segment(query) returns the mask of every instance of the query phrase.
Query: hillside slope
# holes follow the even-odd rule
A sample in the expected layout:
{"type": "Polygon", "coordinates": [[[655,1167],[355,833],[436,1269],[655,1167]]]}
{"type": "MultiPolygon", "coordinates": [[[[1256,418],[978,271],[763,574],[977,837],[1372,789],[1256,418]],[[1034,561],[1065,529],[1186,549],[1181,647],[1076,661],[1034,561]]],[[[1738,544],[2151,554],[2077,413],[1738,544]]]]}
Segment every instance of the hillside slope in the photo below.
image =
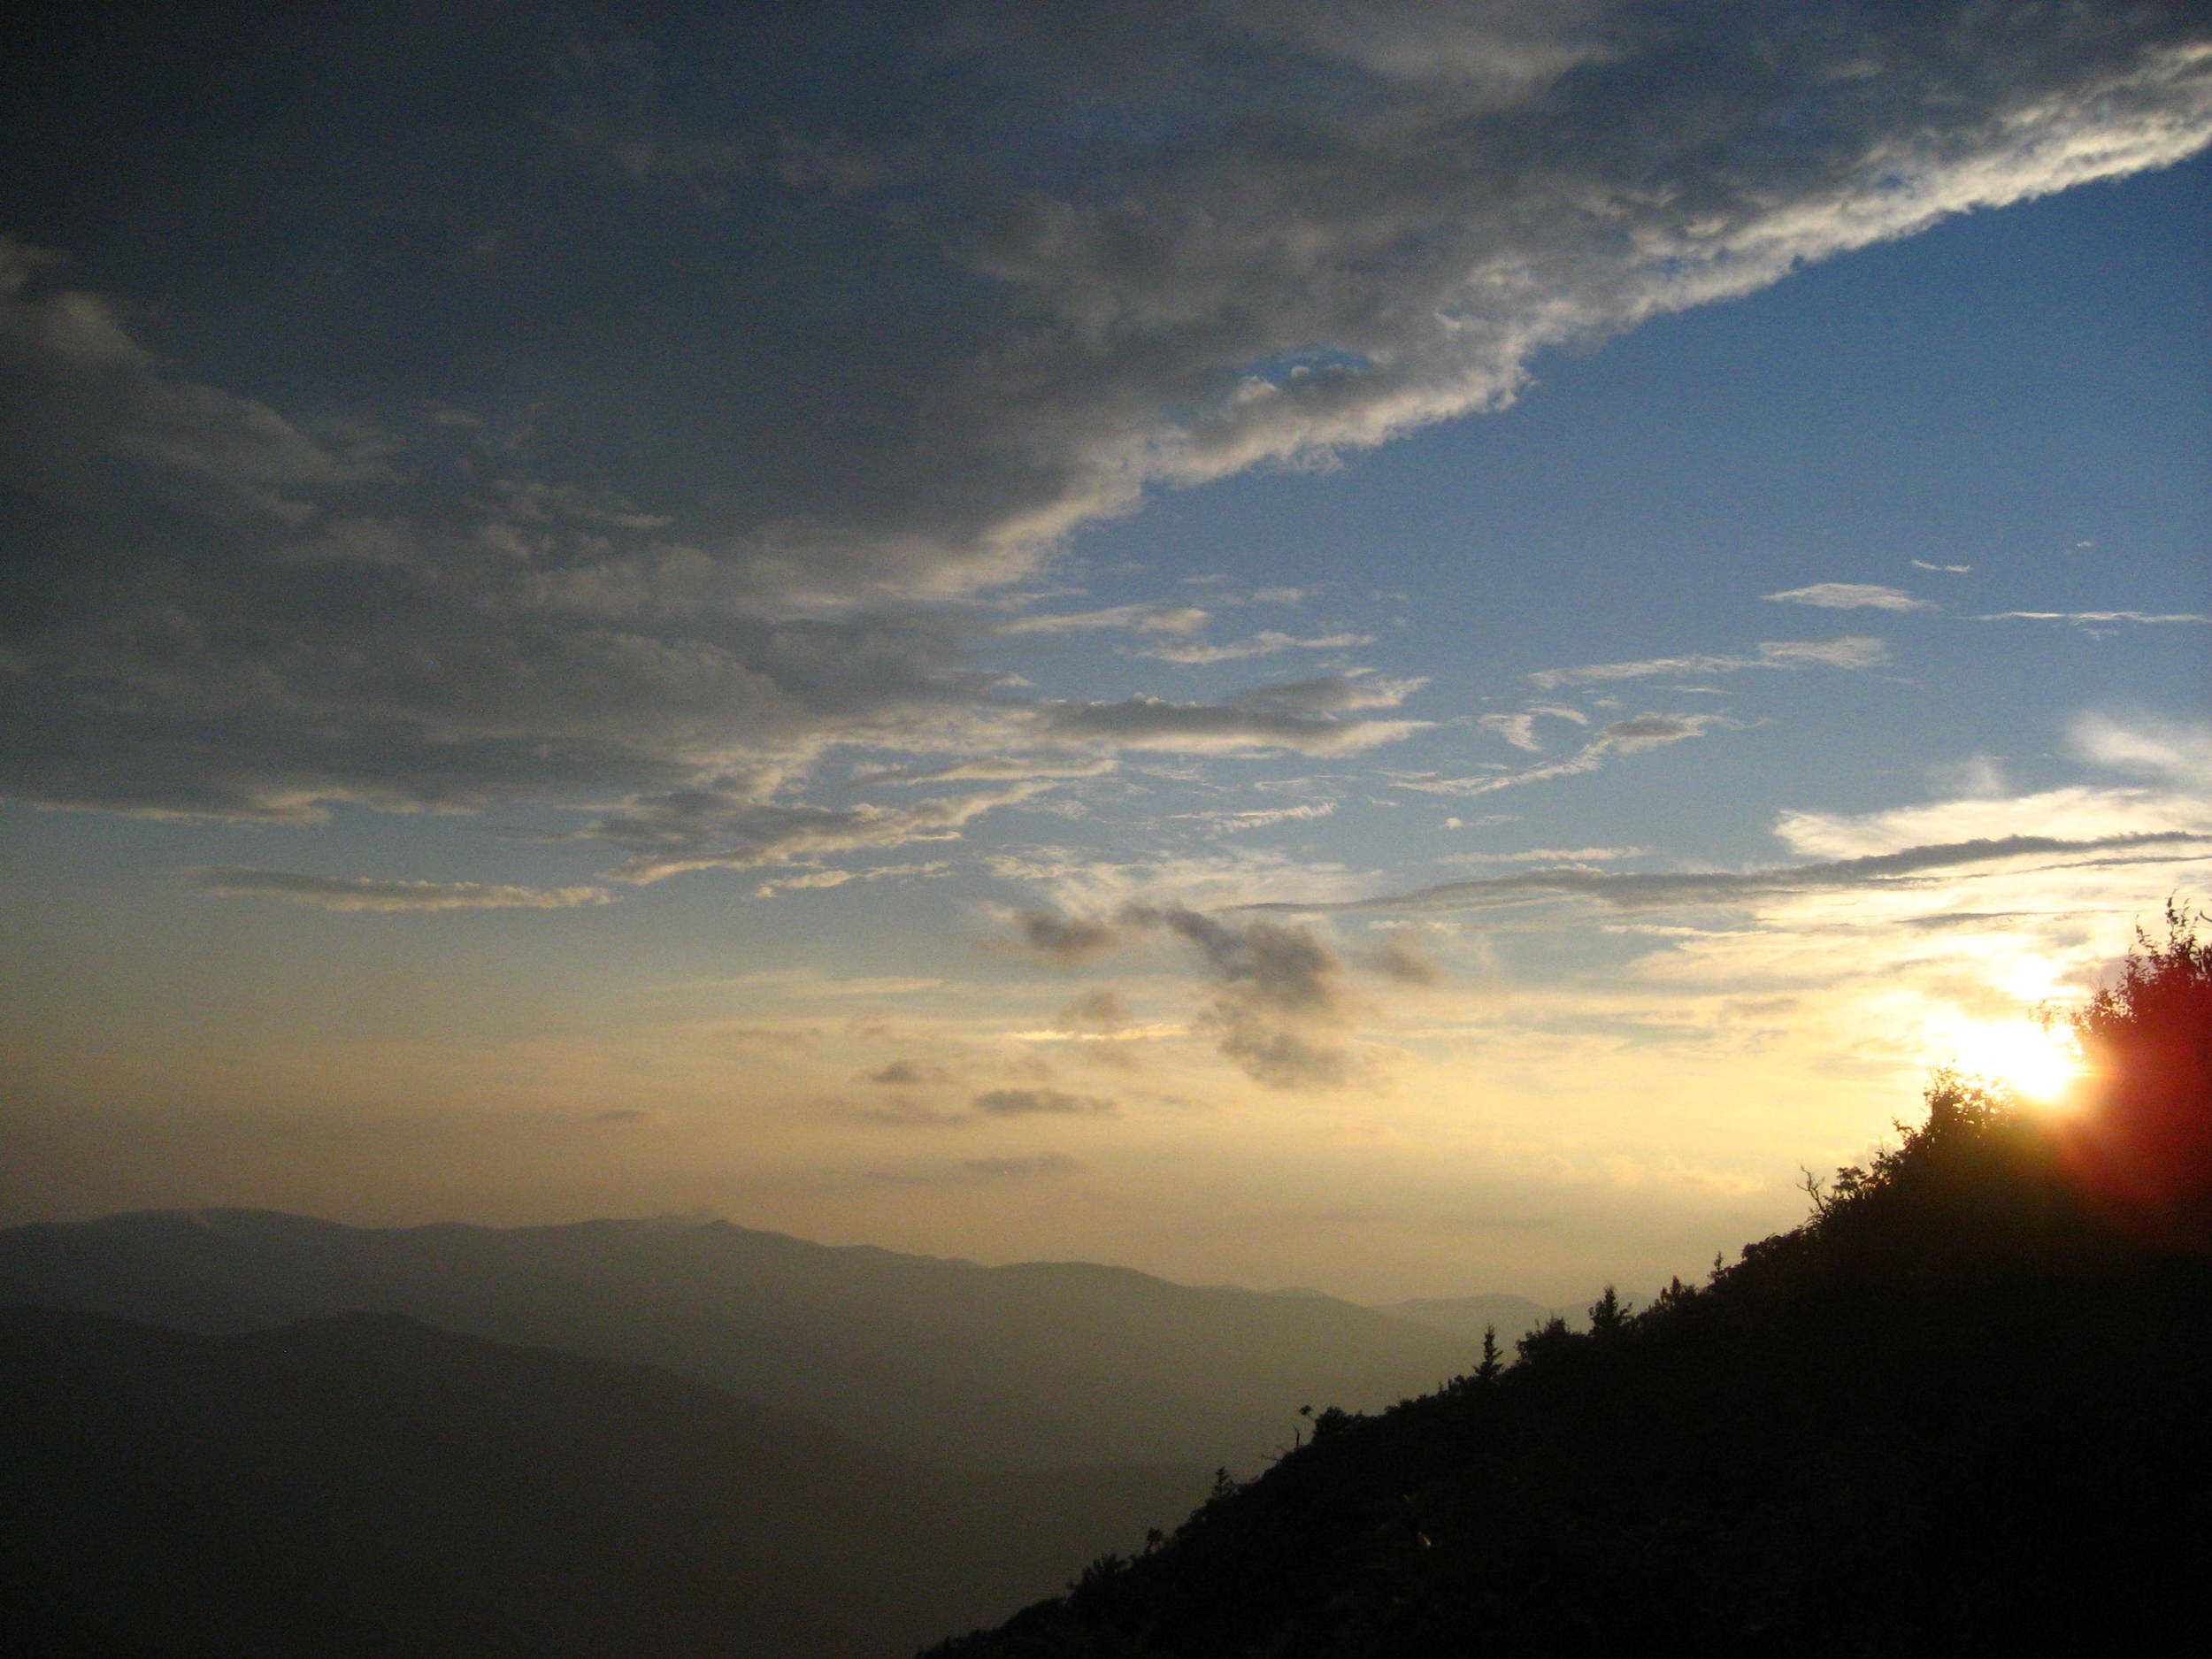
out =
{"type": "Polygon", "coordinates": [[[207,1331],[240,1331],[352,1310],[400,1311],[454,1331],[660,1365],[910,1457],[966,1467],[1039,1469],[1104,1462],[1255,1464],[1286,1441],[1301,1405],[1329,1402],[1370,1409],[1431,1388],[1470,1362],[1465,1341],[1331,1299],[1184,1287],[1121,1268],[1040,1263],[996,1268],[861,1247],[831,1248],[726,1224],[613,1221],[509,1229],[455,1225],[372,1230],[256,1210],[138,1213],[79,1224],[39,1224],[0,1231],[0,1303],[70,1309],[207,1331]]]}
{"type": "Polygon", "coordinates": [[[17,1310],[0,1316],[0,1618],[27,1653],[193,1659],[342,1659],[389,1655],[583,1659],[904,1659],[921,1640],[995,1617],[1064,1583],[1106,1538],[1134,1543],[1148,1520],[1171,1521],[1203,1489],[1197,1471],[1112,1468],[1056,1475],[953,1473],[910,1464],[806,1423],[656,1371],[456,1336],[396,1316],[356,1315],[236,1336],[190,1334],[79,1314],[17,1310]]]}
{"type": "Polygon", "coordinates": [[[939,1659],[1033,1659],[1110,1652],[1120,1659],[1437,1659],[1475,1652],[1878,1655],[1993,1650],[1999,1634],[2024,1652],[2183,1651],[2125,1646],[2189,1606],[2212,1531],[2212,1273],[2205,1259],[2097,1231],[2001,1125],[1978,1125],[1937,1157],[1932,1144],[1953,1136],[1940,1114],[1907,1178],[1798,1232],[1754,1247],[1705,1289],[1679,1289],[1632,1317],[1601,1303],[1588,1335],[1554,1326],[1527,1340],[1520,1363],[1368,1419],[1323,1414],[1314,1439],[1247,1486],[1213,1498],[1164,1547],[1126,1563],[1100,1563],[1073,1595],[1028,1612],[998,1632],[945,1646],[939,1659]]]}
{"type": "Polygon", "coordinates": [[[1133,1560],[1098,1562],[1071,1594],[934,1651],[937,1659],[1461,1659],[1469,1655],[1901,1655],[1927,1653],[2181,1654],[2202,1647],[2202,1563],[2212,1555],[2212,954],[2176,915],[2164,947],[2145,939],[2123,982],[2076,1018],[2093,1079],[2071,1112],[2036,1114],[1947,1076],[1930,1090],[1928,1119],[1868,1169],[1843,1171],[1801,1228],[1752,1246],[1702,1289],[1676,1285],[1641,1314],[1601,1297],[1585,1334],[1555,1323],[1524,1340],[1517,1364],[1484,1368],[1373,1419],[1323,1412],[1311,1440],[1246,1486],[1220,1491],[1172,1537],[1133,1560]]]}

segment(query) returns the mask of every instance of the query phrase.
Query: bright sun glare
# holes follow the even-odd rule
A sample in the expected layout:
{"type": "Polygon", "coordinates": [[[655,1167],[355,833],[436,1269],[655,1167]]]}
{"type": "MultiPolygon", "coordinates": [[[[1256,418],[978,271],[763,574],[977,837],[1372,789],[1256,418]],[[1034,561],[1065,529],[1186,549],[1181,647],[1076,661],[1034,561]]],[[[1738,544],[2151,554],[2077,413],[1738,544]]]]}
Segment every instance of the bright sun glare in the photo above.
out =
{"type": "Polygon", "coordinates": [[[2025,1019],[2013,1021],[1961,1023],[1946,1033],[1950,1060],[1959,1070],[2006,1086],[2021,1097],[2047,1102],[2058,1100],[2082,1071],[2080,1055],[2069,1036],[2025,1019]]]}

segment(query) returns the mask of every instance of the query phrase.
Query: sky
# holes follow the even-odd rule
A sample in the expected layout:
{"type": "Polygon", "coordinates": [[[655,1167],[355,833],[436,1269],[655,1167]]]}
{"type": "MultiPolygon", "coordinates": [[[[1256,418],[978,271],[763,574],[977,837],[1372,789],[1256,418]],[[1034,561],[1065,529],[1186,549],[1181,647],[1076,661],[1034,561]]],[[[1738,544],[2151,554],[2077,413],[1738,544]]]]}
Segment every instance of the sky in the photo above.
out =
{"type": "Polygon", "coordinates": [[[1187,1281],[1312,1286],[1358,1299],[1652,1287],[1803,1215],[1802,1172],[1864,1157],[1944,1064],[2039,1085],[2057,1064],[2037,1015],[2081,999],[2169,901],[2212,897],[2212,20],[2198,4],[1029,2],[718,10],[637,4],[58,9],[9,58],[0,210],[0,1223],[158,1206],[267,1205],[369,1225],[707,1212],[810,1238],[974,1258],[1107,1260],[1187,1281]]]}

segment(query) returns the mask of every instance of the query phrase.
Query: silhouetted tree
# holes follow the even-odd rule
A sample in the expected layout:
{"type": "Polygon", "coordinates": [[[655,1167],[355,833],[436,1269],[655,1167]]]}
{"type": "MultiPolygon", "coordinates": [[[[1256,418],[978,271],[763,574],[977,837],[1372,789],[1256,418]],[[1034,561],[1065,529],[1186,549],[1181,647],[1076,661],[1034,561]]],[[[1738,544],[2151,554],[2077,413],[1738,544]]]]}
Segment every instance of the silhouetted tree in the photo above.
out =
{"type": "Polygon", "coordinates": [[[1485,1326],[1480,1360],[1475,1374],[1479,1382],[1486,1385],[1494,1383],[1504,1368],[1494,1322],[1485,1326]]]}
{"type": "Polygon", "coordinates": [[[2070,1022],[2091,1071],[2090,1106],[2066,1132],[2066,1149],[2075,1171],[2108,1207],[2179,1242],[2212,1242],[2212,941],[2198,940],[2196,929],[2204,918],[2170,900],[2163,941],[2140,928],[2117,983],[2100,991],[2070,1022]]]}

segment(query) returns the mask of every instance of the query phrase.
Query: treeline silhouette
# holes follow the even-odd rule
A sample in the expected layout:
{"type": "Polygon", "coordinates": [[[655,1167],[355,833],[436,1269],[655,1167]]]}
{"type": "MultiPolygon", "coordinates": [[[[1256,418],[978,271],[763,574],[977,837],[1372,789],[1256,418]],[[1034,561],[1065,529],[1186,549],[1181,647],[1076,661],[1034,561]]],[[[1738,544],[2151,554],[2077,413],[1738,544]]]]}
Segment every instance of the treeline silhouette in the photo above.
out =
{"type": "Polygon", "coordinates": [[[1228,1481],[1175,1532],[1131,1559],[1102,1557],[1068,1592],[993,1632],[941,1643],[933,1659],[1425,1659],[1483,1655],[1893,1655],[1938,1652],[2180,1653],[2208,1639],[2200,1591],[2212,1524],[2212,949],[2170,905],[2164,938],[2140,935],[2122,980],[2072,1018],[2090,1072],[2072,1110],[2039,1114],[1970,1079],[1938,1074],[1922,1122],[1869,1164],[1809,1185],[1814,1215],[1694,1286],[1678,1282],[1640,1312],[1606,1292],[1580,1334],[1555,1320],[1435,1394],[1371,1417],[1323,1410],[1309,1440],[1248,1485],[1228,1481]]]}

